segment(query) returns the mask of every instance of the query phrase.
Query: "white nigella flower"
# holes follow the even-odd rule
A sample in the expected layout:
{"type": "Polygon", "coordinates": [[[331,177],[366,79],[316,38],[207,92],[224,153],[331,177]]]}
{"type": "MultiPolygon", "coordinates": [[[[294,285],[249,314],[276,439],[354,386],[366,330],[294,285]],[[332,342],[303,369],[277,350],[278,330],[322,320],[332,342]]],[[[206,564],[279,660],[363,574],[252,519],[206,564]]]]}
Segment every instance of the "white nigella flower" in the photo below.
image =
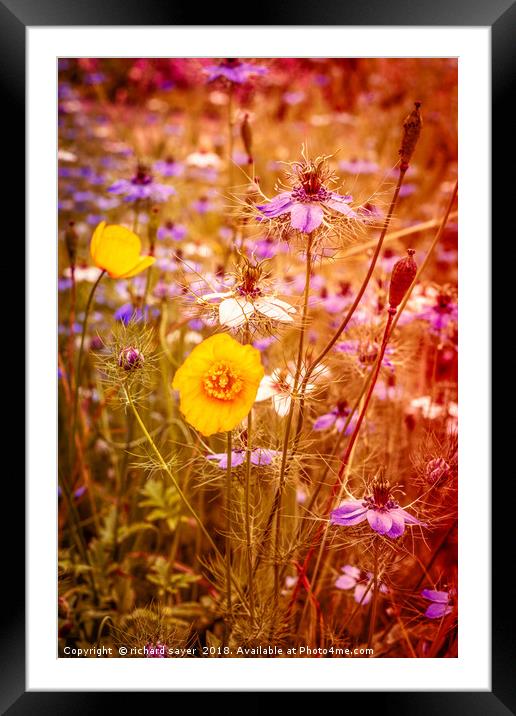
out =
{"type": "MultiPolygon", "coordinates": [[[[291,362],[286,369],[275,369],[271,375],[265,375],[262,379],[257,392],[256,402],[260,402],[272,398],[272,404],[275,411],[280,417],[284,417],[289,413],[295,385],[295,364],[291,362]]],[[[325,366],[321,365],[313,372],[313,380],[329,371],[325,366]]],[[[312,382],[308,382],[304,391],[305,395],[315,391],[316,385],[312,382]]],[[[299,381],[298,388],[301,386],[305,373],[302,369],[299,381]]]]}
{"type": "Polygon", "coordinates": [[[220,301],[218,308],[219,321],[220,325],[230,328],[238,328],[248,323],[253,316],[257,318],[263,317],[277,322],[291,323],[296,310],[293,306],[271,294],[266,294],[258,284],[262,273],[262,269],[260,264],[253,266],[248,259],[244,259],[244,263],[240,270],[238,279],[234,286],[226,291],[211,293],[199,297],[198,302],[209,303],[220,301]]]}

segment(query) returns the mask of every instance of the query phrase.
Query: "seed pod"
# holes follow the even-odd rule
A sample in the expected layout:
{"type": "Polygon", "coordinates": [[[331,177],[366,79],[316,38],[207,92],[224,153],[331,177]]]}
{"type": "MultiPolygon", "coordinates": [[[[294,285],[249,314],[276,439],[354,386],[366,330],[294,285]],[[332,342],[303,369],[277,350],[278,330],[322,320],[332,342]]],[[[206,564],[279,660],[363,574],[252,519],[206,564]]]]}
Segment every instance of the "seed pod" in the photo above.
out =
{"type": "Polygon", "coordinates": [[[404,171],[408,169],[409,164],[419,138],[422,126],[422,119],[420,111],[421,102],[415,101],[415,107],[409,115],[405,118],[403,125],[403,134],[399,153],[401,160],[400,169],[404,171]]]}
{"type": "Polygon", "coordinates": [[[248,156],[248,163],[251,164],[253,163],[252,150],[252,132],[251,127],[249,121],[249,115],[246,113],[242,122],[241,127],[241,135],[244,146],[248,156]]]}
{"type": "Polygon", "coordinates": [[[408,256],[398,261],[394,266],[391,275],[391,279],[389,289],[389,302],[391,310],[397,308],[403,299],[407,291],[415,278],[417,271],[417,265],[413,258],[415,251],[412,249],[407,249],[408,256]]]}
{"type": "Polygon", "coordinates": [[[67,228],[65,232],[65,243],[68,254],[70,266],[75,268],[76,256],[77,252],[78,236],[75,227],[75,221],[70,221],[67,228]]]}

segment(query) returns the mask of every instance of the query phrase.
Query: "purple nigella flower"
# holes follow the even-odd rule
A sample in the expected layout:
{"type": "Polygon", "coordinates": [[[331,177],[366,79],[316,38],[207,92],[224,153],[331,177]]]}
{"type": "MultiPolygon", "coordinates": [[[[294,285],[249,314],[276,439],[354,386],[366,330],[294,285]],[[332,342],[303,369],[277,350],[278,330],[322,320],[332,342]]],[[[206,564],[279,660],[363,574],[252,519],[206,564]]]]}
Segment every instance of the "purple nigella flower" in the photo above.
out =
{"type": "Polygon", "coordinates": [[[253,242],[249,249],[250,252],[259,259],[271,258],[280,253],[289,253],[288,243],[271,237],[264,237],[266,238],[259,239],[253,242]]]}
{"type": "Polygon", "coordinates": [[[180,224],[176,224],[171,221],[167,221],[164,225],[158,229],[157,234],[157,238],[161,240],[170,239],[175,241],[179,241],[186,237],[187,231],[186,227],[180,224]]]}
{"type": "Polygon", "coordinates": [[[372,529],[379,534],[394,538],[400,537],[404,533],[406,524],[426,526],[399,506],[398,502],[391,498],[389,486],[385,480],[374,480],[372,494],[365,497],[361,500],[350,499],[345,501],[330,514],[330,523],[345,526],[357,525],[367,520],[372,529]]]}
{"type": "MultiPolygon", "coordinates": [[[[334,582],[336,587],[343,590],[354,589],[354,599],[358,604],[367,605],[371,600],[374,588],[374,585],[369,586],[374,580],[373,573],[367,572],[364,576],[359,568],[351,565],[346,565],[340,570],[344,573],[334,582]]],[[[378,587],[379,591],[383,593],[388,593],[388,588],[381,582],[378,587]]]]}
{"type": "MultiPolygon", "coordinates": [[[[348,416],[350,412],[347,401],[340,401],[334,409],[329,412],[318,417],[313,424],[313,429],[316,431],[326,430],[334,426],[339,434],[343,430],[348,416]]],[[[353,431],[353,418],[346,429],[345,434],[348,435],[353,431]]]]}
{"type": "Polygon", "coordinates": [[[254,74],[263,75],[268,71],[266,67],[252,64],[247,62],[242,62],[233,58],[228,58],[219,64],[206,66],[203,71],[208,75],[208,82],[212,81],[219,78],[224,78],[233,83],[241,84],[248,80],[250,76],[254,74]]]}
{"type": "Polygon", "coordinates": [[[425,589],[420,593],[424,598],[432,602],[426,609],[425,616],[432,619],[443,617],[452,612],[452,608],[449,604],[450,596],[450,592],[425,589]]]}
{"type": "MultiPolygon", "coordinates": [[[[370,365],[375,362],[381,347],[375,342],[361,342],[357,340],[348,340],[336,344],[335,351],[356,355],[358,360],[361,365],[370,365]]],[[[382,361],[382,366],[393,370],[394,366],[390,358],[394,353],[394,348],[387,346],[382,361]]]]}
{"type": "MultiPolygon", "coordinates": [[[[256,466],[269,465],[271,464],[272,460],[278,451],[261,448],[256,448],[251,451],[251,463],[256,466]]],[[[231,468],[242,465],[245,461],[246,457],[246,449],[239,449],[232,451],[231,468]]],[[[207,455],[205,459],[217,461],[218,465],[221,469],[227,469],[227,453],[220,453],[216,454],[207,455]]]]}
{"type": "Polygon", "coordinates": [[[174,188],[154,181],[152,175],[150,175],[144,167],[139,166],[135,175],[131,180],[121,179],[115,182],[108,190],[110,193],[124,196],[124,201],[128,202],[149,199],[154,202],[166,202],[171,195],[175,194],[174,188]]]}
{"type": "Polygon", "coordinates": [[[209,212],[215,210],[213,205],[208,198],[203,196],[191,203],[191,208],[200,214],[205,214],[209,212]]]}
{"type": "Polygon", "coordinates": [[[257,208],[265,218],[271,219],[289,214],[291,227],[306,233],[311,233],[323,223],[326,214],[335,218],[335,214],[341,214],[347,219],[359,218],[357,214],[349,205],[353,198],[349,195],[342,195],[327,188],[324,184],[333,181],[333,176],[327,162],[327,157],[322,156],[314,160],[305,160],[293,164],[293,174],[298,179],[292,190],[280,193],[266,204],[257,205],[257,208]]]}
{"type": "Polygon", "coordinates": [[[153,170],[163,176],[168,177],[182,176],[184,172],[184,164],[175,160],[171,157],[168,157],[164,160],[159,160],[155,162],[153,166],[153,170]]]}
{"type": "Polygon", "coordinates": [[[311,233],[320,226],[324,219],[324,209],[340,213],[349,219],[358,217],[356,213],[348,206],[352,199],[351,195],[342,195],[327,189],[321,185],[316,191],[310,192],[302,185],[298,185],[290,192],[282,192],[266,204],[257,205],[257,209],[268,219],[290,214],[290,221],[292,228],[297,229],[305,233],[311,233]]]}
{"type": "Polygon", "coordinates": [[[139,307],[135,308],[132,303],[126,303],[117,310],[114,315],[115,320],[121,321],[124,325],[128,325],[131,321],[136,322],[140,322],[143,320],[148,320],[152,316],[154,317],[158,315],[159,311],[155,308],[150,308],[146,306],[144,311],[139,307]]]}
{"type": "Polygon", "coordinates": [[[347,173],[355,175],[356,174],[375,174],[379,169],[378,163],[368,160],[353,159],[348,161],[341,161],[339,164],[339,169],[347,173]]]}
{"type": "Polygon", "coordinates": [[[435,304],[419,313],[413,317],[430,322],[432,332],[439,334],[448,327],[450,323],[456,323],[458,319],[458,309],[457,305],[453,300],[451,295],[445,292],[437,294],[435,304]]]}
{"type": "Polygon", "coordinates": [[[261,351],[265,350],[277,340],[274,336],[265,336],[254,341],[253,344],[254,347],[261,351]]]}

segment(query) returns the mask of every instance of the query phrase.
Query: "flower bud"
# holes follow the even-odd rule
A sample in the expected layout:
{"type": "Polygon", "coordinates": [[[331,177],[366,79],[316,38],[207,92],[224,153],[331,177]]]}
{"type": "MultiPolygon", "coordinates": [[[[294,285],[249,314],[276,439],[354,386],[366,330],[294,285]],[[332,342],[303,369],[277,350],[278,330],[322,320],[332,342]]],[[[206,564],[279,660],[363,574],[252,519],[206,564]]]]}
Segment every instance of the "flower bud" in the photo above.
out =
{"type": "Polygon", "coordinates": [[[417,273],[417,265],[413,258],[415,252],[412,248],[407,250],[408,256],[398,261],[394,266],[391,274],[391,278],[389,290],[389,302],[391,310],[398,307],[412,283],[417,273]]]}
{"type": "Polygon", "coordinates": [[[420,111],[421,102],[415,101],[415,107],[409,115],[405,118],[403,125],[403,134],[399,153],[401,160],[400,168],[403,172],[407,170],[421,132],[422,124],[422,119],[420,111]]]}
{"type": "Polygon", "coordinates": [[[118,365],[122,368],[127,371],[136,369],[142,365],[144,361],[144,356],[137,348],[130,346],[121,351],[118,358],[118,365]]]}
{"type": "Polygon", "coordinates": [[[448,477],[450,472],[450,467],[444,458],[435,458],[428,462],[425,469],[425,476],[428,483],[434,484],[442,478],[444,477],[448,477]]]}
{"type": "Polygon", "coordinates": [[[244,146],[248,156],[248,163],[251,164],[253,163],[252,149],[252,132],[251,127],[249,121],[249,115],[246,113],[242,122],[241,127],[241,135],[244,146]]]}

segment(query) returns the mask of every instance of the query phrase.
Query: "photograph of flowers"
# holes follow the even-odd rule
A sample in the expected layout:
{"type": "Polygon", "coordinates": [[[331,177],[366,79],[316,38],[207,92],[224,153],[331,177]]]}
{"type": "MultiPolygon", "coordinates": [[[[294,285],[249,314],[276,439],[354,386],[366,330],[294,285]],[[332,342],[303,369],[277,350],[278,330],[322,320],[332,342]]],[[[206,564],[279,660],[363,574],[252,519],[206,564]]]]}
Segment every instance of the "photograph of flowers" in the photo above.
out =
{"type": "Polygon", "coordinates": [[[58,576],[58,655],[63,658],[457,658],[458,386],[457,58],[78,58],[62,57],[58,63],[58,576]]]}

